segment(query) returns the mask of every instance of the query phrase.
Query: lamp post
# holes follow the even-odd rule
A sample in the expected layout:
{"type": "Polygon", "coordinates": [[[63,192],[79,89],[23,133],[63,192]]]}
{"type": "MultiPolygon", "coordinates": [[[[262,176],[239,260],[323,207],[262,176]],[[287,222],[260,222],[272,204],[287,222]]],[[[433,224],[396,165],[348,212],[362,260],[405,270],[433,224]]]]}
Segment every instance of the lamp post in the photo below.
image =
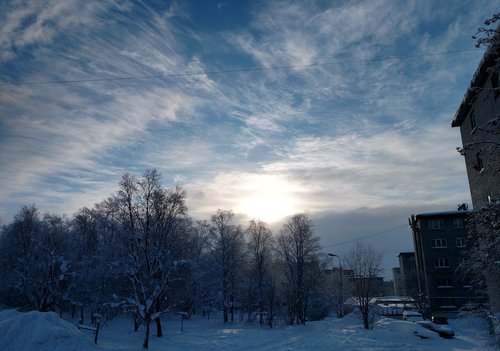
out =
{"type": "Polygon", "coordinates": [[[340,257],[338,255],[330,253],[328,253],[328,256],[333,257],[337,257],[339,261],[339,265],[340,285],[340,291],[339,295],[340,301],[340,310],[339,317],[343,317],[343,275],[341,261],[340,257]]]}

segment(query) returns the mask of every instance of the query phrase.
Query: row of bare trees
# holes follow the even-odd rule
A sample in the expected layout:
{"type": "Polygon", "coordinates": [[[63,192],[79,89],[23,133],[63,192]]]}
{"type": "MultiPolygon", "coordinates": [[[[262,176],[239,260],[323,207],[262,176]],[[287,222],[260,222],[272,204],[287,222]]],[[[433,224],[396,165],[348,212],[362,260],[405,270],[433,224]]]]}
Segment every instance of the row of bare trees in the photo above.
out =
{"type": "Polygon", "coordinates": [[[105,309],[119,306],[130,313],[134,320],[136,330],[142,323],[145,331],[143,347],[148,348],[151,324],[155,324],[158,337],[163,334],[161,320],[162,314],[169,310],[182,312],[188,317],[197,310],[222,310],[224,322],[231,321],[244,310],[249,319],[256,318],[262,323],[272,324],[277,317],[288,324],[303,323],[307,320],[326,316],[331,305],[327,292],[332,290],[324,278],[323,271],[328,260],[321,258],[319,240],[314,234],[312,220],[302,213],[291,217],[275,237],[266,223],[253,219],[245,229],[237,223],[231,211],[219,210],[206,221],[194,221],[189,217],[185,201],[186,193],[180,188],[166,189],[161,184],[161,175],[155,170],[148,170],[141,177],[125,174],[119,183],[119,191],[93,207],[80,209],[71,219],[55,215],[42,215],[34,205],[22,207],[10,225],[3,227],[0,239],[0,277],[3,283],[0,289],[1,303],[42,311],[80,309],[105,309]]]}

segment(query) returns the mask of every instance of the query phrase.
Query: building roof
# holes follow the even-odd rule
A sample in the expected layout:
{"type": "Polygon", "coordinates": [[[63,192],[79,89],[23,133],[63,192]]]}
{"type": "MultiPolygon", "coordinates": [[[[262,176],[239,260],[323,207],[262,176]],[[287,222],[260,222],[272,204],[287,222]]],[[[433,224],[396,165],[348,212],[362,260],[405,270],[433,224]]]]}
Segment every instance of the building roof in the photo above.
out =
{"type": "Polygon", "coordinates": [[[451,126],[454,127],[460,126],[469,112],[472,106],[476,96],[483,86],[487,79],[489,74],[488,69],[494,65],[496,60],[498,57],[498,51],[499,47],[493,43],[499,44],[498,43],[500,39],[500,26],[496,28],[497,32],[495,36],[496,40],[492,41],[492,42],[487,49],[474,74],[469,86],[459,107],[454,116],[451,126]]]}
{"type": "Polygon", "coordinates": [[[450,216],[465,215],[470,212],[468,211],[442,211],[440,212],[424,213],[416,215],[416,218],[429,217],[435,217],[450,216]]]}

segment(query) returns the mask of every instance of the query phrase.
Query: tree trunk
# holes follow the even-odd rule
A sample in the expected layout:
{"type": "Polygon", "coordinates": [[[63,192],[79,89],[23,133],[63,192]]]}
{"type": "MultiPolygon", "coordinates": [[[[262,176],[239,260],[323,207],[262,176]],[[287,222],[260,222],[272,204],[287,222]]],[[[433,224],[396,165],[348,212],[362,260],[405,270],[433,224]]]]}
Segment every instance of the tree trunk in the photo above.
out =
{"type": "Polygon", "coordinates": [[[301,320],[302,324],[306,324],[306,318],[307,304],[307,298],[306,296],[304,303],[303,301],[303,306],[301,306],[301,320]]]}
{"type": "Polygon", "coordinates": [[[151,320],[149,316],[146,316],[145,321],[146,326],[145,335],[144,339],[143,346],[144,349],[148,349],[149,345],[150,326],[151,320]]]}
{"type": "Polygon", "coordinates": [[[227,323],[229,321],[228,312],[228,308],[226,304],[223,309],[223,313],[224,323],[227,323]]]}
{"type": "Polygon", "coordinates": [[[230,310],[231,316],[231,322],[234,322],[234,297],[232,293],[231,295],[231,306],[230,310]]]}
{"type": "Polygon", "coordinates": [[[369,308],[367,305],[363,305],[361,309],[363,322],[363,325],[365,329],[369,329],[369,308]]]}
{"type": "Polygon", "coordinates": [[[157,317],[155,320],[156,324],[157,334],[158,337],[162,337],[163,336],[162,329],[161,321],[160,317],[157,317]]]}
{"type": "Polygon", "coordinates": [[[137,332],[141,323],[141,321],[140,317],[137,312],[134,312],[133,315],[134,328],[134,332],[137,332]]]}

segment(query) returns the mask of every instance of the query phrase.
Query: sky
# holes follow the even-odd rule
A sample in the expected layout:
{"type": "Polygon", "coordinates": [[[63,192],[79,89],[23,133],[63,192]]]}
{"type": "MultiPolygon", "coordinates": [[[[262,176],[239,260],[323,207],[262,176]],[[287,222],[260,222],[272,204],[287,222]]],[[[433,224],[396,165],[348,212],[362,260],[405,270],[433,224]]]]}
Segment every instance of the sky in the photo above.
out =
{"type": "Polygon", "coordinates": [[[344,254],[355,240],[365,240],[383,255],[386,269],[396,265],[398,252],[413,251],[407,219],[413,213],[454,210],[460,202],[471,203],[464,161],[455,148],[461,145],[459,131],[450,124],[485,49],[475,49],[472,34],[498,9],[494,1],[375,0],[371,1],[97,1],[55,0],[51,1],[1,1],[0,7],[0,224],[8,224],[22,205],[35,204],[43,212],[71,215],[82,206],[90,207],[117,191],[118,180],[125,173],[139,175],[154,167],[162,174],[164,187],[182,186],[188,193],[187,202],[192,218],[207,219],[218,209],[231,209],[243,225],[253,217],[269,222],[276,232],[289,215],[306,212],[312,219],[325,251],[344,254]]]}

